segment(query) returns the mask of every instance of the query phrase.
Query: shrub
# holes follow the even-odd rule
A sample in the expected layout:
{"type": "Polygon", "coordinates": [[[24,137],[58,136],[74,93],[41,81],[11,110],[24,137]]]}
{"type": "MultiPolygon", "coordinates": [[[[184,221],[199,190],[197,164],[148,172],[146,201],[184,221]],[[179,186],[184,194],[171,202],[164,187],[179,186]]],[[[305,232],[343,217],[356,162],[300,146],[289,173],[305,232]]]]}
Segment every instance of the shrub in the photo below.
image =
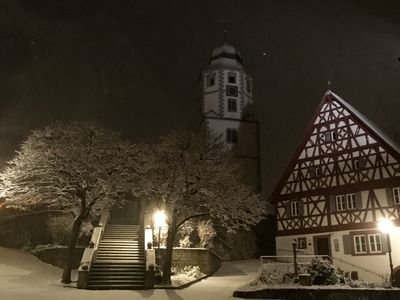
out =
{"type": "Polygon", "coordinates": [[[307,273],[311,274],[312,279],[312,283],[316,285],[327,285],[334,284],[338,283],[339,279],[339,277],[336,271],[336,270],[329,260],[327,260],[320,258],[313,258],[309,266],[308,265],[307,273]]]}
{"type": "Polygon", "coordinates": [[[200,247],[205,248],[212,248],[213,246],[213,239],[216,235],[217,234],[212,224],[211,220],[206,220],[208,221],[202,221],[198,223],[197,228],[198,235],[200,240],[199,245],[200,247]]]}

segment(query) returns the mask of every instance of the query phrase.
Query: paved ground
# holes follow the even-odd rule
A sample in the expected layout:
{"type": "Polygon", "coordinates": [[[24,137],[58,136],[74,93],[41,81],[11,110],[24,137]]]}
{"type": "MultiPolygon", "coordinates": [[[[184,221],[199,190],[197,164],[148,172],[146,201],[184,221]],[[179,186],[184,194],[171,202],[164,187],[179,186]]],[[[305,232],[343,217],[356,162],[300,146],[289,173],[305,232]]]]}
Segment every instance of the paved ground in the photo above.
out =
{"type": "Polygon", "coordinates": [[[61,273],[61,269],[43,263],[31,255],[11,249],[0,248],[0,300],[26,299],[33,300],[37,299],[44,300],[76,300],[74,299],[97,300],[108,299],[115,300],[126,299],[133,300],[137,299],[176,300],[186,299],[195,300],[215,300],[234,299],[232,296],[233,290],[255,277],[260,263],[256,260],[240,261],[224,263],[220,269],[214,275],[191,286],[182,290],[159,290],[137,291],[96,291],[80,290],[70,287],[63,287],[57,281],[61,273]]]}

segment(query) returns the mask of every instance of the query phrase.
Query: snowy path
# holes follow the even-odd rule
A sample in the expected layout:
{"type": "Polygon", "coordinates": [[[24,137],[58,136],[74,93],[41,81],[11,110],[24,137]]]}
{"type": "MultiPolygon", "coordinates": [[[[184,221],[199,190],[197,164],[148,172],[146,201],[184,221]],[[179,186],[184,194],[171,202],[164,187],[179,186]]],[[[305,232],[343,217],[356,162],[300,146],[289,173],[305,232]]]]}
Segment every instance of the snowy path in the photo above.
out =
{"type": "Polygon", "coordinates": [[[240,261],[224,263],[220,270],[210,277],[182,290],[159,290],[137,291],[96,291],[80,290],[61,286],[57,281],[61,273],[61,269],[43,263],[31,255],[11,249],[0,248],[0,300],[26,299],[35,300],[35,299],[46,300],[74,300],[82,299],[89,300],[94,299],[98,300],[109,299],[115,300],[126,299],[133,300],[137,299],[174,300],[188,299],[193,300],[205,300],[210,299],[215,300],[234,299],[232,296],[233,290],[244,284],[249,280],[254,278],[259,268],[258,260],[240,261]]]}

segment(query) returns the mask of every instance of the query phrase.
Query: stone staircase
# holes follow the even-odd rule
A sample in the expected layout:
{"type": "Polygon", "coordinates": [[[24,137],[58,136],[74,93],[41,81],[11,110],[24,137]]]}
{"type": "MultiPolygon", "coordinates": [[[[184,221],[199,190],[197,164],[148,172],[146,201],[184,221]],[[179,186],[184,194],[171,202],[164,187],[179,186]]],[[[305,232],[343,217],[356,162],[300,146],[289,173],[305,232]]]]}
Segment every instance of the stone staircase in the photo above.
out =
{"type": "Polygon", "coordinates": [[[88,289],[144,289],[145,263],[144,240],[140,229],[140,225],[117,225],[111,224],[107,226],[102,238],[99,243],[97,253],[94,261],[91,267],[88,280],[88,289]]]}

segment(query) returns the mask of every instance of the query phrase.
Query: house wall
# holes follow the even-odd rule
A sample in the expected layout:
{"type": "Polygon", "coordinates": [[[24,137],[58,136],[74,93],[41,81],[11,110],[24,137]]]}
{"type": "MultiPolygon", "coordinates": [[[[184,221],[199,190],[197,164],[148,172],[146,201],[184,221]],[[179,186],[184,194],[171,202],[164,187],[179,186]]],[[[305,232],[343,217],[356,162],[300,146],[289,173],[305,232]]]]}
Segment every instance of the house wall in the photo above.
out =
{"type": "MultiPolygon", "coordinates": [[[[315,255],[314,242],[314,237],[324,235],[329,235],[330,239],[330,246],[332,259],[335,266],[340,268],[345,271],[357,271],[360,279],[370,282],[382,283],[384,277],[388,278],[390,273],[389,260],[389,255],[387,251],[383,253],[371,254],[365,255],[345,254],[344,236],[366,232],[365,228],[360,230],[354,230],[338,231],[314,234],[305,234],[282,236],[276,236],[276,243],[277,247],[276,251],[278,256],[284,256],[293,255],[292,245],[293,239],[303,238],[307,238],[307,248],[298,250],[299,255],[315,255]],[[338,246],[335,246],[335,239],[338,246]]],[[[396,226],[391,235],[392,256],[394,269],[400,265],[400,227],[396,226]]],[[[382,235],[382,245],[384,250],[387,250],[387,241],[382,235]]],[[[370,232],[377,232],[377,228],[367,230],[370,232]]],[[[354,244],[352,249],[354,253],[354,244]]]]}

